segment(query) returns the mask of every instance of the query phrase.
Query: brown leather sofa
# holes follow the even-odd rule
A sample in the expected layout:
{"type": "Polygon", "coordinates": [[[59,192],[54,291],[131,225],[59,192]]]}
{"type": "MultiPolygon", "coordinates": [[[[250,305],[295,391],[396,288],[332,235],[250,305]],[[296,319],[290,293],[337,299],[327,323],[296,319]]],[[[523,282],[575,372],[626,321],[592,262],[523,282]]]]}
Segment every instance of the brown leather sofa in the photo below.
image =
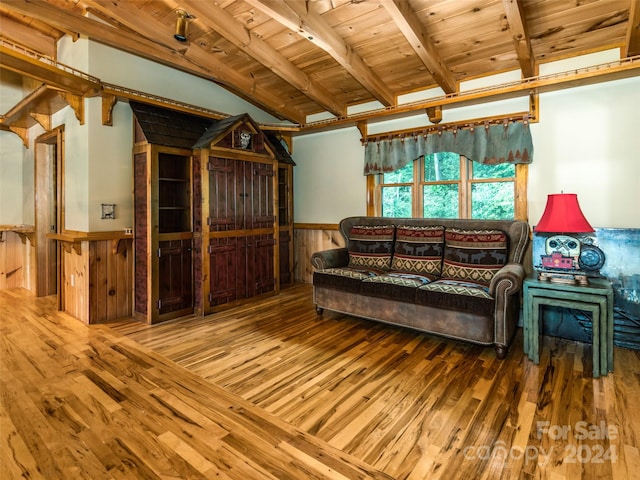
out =
{"type": "Polygon", "coordinates": [[[498,358],[504,358],[517,327],[520,309],[520,292],[525,275],[523,262],[530,233],[529,223],[521,221],[361,217],[347,217],[340,222],[340,231],[345,240],[345,247],[313,253],[311,261],[315,269],[313,279],[313,298],[319,315],[325,309],[484,345],[494,345],[498,358]]]}

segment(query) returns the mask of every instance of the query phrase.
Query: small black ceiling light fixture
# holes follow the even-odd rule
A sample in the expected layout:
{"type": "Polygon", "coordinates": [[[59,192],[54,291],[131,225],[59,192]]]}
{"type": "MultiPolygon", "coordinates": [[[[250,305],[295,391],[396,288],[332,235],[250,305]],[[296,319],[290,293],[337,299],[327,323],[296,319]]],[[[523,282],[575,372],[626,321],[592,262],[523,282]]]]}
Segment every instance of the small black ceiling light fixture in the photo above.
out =
{"type": "Polygon", "coordinates": [[[176,13],[178,17],[176,21],[176,25],[174,37],[177,40],[181,42],[187,42],[187,33],[188,19],[194,18],[184,10],[178,9],[176,13]]]}

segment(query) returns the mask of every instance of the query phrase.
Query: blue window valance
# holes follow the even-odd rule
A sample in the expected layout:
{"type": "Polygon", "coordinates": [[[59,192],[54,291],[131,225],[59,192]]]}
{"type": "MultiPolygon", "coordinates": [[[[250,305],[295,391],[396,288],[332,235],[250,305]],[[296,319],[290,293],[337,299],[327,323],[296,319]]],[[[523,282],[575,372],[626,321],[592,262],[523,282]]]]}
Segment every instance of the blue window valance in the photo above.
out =
{"type": "Polygon", "coordinates": [[[423,156],[441,152],[455,152],[472,160],[485,164],[498,164],[502,163],[521,164],[532,163],[533,147],[528,121],[502,124],[480,124],[475,127],[440,129],[425,134],[421,133],[407,136],[369,140],[365,145],[365,158],[364,175],[386,173],[394,171],[423,156]]]}

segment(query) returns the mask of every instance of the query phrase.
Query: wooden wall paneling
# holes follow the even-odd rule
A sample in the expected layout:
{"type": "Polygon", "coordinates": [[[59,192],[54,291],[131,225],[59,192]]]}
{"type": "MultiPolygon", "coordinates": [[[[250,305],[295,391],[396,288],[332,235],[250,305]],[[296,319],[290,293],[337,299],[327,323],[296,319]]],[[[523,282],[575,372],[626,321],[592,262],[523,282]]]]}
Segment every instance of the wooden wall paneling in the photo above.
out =
{"type": "Polygon", "coordinates": [[[80,242],[80,248],[75,248],[72,242],[61,242],[61,258],[62,262],[61,275],[61,288],[62,310],[86,324],[90,323],[89,311],[91,299],[89,285],[89,276],[88,271],[90,263],[89,256],[89,241],[80,242]]]}
{"type": "Polygon", "coordinates": [[[314,269],[310,261],[312,254],[317,251],[341,247],[345,246],[344,240],[338,230],[338,225],[296,224],[295,225],[294,233],[295,269],[295,281],[307,283],[311,283],[314,269]]]}
{"type": "Polygon", "coordinates": [[[85,241],[76,243],[61,241],[61,276],[62,280],[61,305],[62,310],[87,324],[94,324],[131,316],[134,304],[132,283],[133,275],[133,246],[130,239],[103,239],[105,240],[85,241]]]}
{"type": "Polygon", "coordinates": [[[20,237],[17,233],[10,231],[0,231],[0,290],[6,289],[27,288],[27,284],[25,276],[27,269],[26,256],[28,259],[29,246],[21,241],[20,237]]]}
{"type": "Polygon", "coordinates": [[[131,303],[130,282],[127,275],[130,271],[127,264],[127,243],[107,240],[89,242],[89,294],[90,298],[89,307],[89,323],[97,323],[112,320],[126,316],[131,315],[131,311],[128,307],[131,303]]]}
{"type": "Polygon", "coordinates": [[[106,317],[107,307],[107,300],[106,296],[107,284],[107,259],[104,242],[86,242],[89,249],[88,262],[89,260],[88,271],[89,278],[88,305],[88,323],[96,323],[102,318],[106,317]]]}
{"type": "Polygon", "coordinates": [[[107,320],[126,317],[131,317],[133,310],[133,297],[134,293],[133,286],[133,268],[134,262],[133,245],[132,240],[110,242],[116,267],[112,269],[116,278],[113,282],[116,294],[113,298],[115,303],[114,316],[110,315],[107,320]]]}

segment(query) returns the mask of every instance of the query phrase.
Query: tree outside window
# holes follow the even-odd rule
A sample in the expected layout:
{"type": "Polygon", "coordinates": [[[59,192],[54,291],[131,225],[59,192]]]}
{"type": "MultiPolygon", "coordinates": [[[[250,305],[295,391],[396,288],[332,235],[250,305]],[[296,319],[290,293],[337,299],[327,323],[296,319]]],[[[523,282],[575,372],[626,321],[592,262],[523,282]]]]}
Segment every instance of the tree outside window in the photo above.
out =
{"type": "Polygon", "coordinates": [[[444,152],[423,157],[394,172],[379,175],[379,182],[376,189],[376,215],[392,217],[463,218],[486,219],[513,219],[515,215],[516,169],[512,164],[487,165],[474,162],[456,153],[444,152]]]}

